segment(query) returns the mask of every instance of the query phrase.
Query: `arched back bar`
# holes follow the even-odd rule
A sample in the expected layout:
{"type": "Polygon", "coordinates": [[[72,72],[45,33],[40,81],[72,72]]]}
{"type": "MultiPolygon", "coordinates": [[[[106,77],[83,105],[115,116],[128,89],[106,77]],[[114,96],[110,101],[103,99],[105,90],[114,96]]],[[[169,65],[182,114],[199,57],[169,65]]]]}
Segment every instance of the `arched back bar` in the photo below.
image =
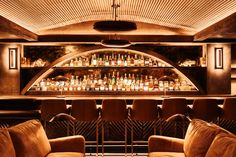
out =
{"type": "Polygon", "coordinates": [[[47,76],[54,71],[53,67],[57,67],[60,66],[74,58],[80,56],[87,55],[100,52],[103,51],[111,51],[116,52],[121,51],[125,51],[137,54],[146,56],[165,63],[166,65],[171,66],[172,66],[174,71],[193,85],[199,93],[204,93],[204,92],[199,84],[192,78],[186,73],[177,65],[165,57],[155,52],[139,47],[134,47],[132,46],[128,48],[105,48],[101,46],[95,45],[82,45],[80,46],[79,46],[77,51],[68,54],[56,60],[49,65],[45,67],[36,75],[35,75],[23,89],[21,92],[22,95],[25,95],[27,92],[34,84],[39,82],[39,81],[47,76]]]}

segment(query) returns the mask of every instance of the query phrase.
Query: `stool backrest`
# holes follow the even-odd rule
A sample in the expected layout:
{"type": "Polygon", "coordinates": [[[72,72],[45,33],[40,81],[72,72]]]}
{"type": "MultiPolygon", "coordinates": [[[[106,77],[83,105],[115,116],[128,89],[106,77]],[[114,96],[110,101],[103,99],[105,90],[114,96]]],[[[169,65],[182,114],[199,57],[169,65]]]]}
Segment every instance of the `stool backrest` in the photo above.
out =
{"type": "Polygon", "coordinates": [[[192,112],[192,116],[191,114],[190,117],[195,118],[201,119],[209,122],[217,119],[218,116],[219,118],[219,110],[218,106],[217,101],[216,99],[195,99],[193,102],[192,112]]]}
{"type": "Polygon", "coordinates": [[[71,115],[79,121],[90,121],[97,120],[99,116],[98,109],[97,111],[96,101],[94,100],[72,100],[72,102],[71,115]]]}
{"type": "Polygon", "coordinates": [[[223,107],[223,113],[222,117],[223,119],[232,120],[236,120],[236,113],[235,115],[236,107],[236,98],[227,98],[224,100],[223,107]]]}
{"type": "Polygon", "coordinates": [[[141,100],[134,100],[131,111],[131,118],[135,120],[142,121],[153,121],[157,119],[158,118],[158,114],[157,101],[155,100],[147,100],[143,99],[141,100]]]}
{"type": "Polygon", "coordinates": [[[164,99],[162,103],[162,106],[160,114],[161,118],[166,119],[167,119],[172,116],[176,114],[181,114],[185,115],[187,111],[187,100],[183,98],[166,98],[168,99],[164,99]]]}
{"type": "Polygon", "coordinates": [[[67,113],[66,101],[62,99],[49,99],[47,100],[42,100],[41,103],[40,112],[41,110],[41,119],[45,121],[48,121],[56,115],[60,113],[67,113]]]}
{"type": "Polygon", "coordinates": [[[122,99],[105,99],[104,101],[103,99],[102,106],[102,112],[101,116],[102,120],[109,121],[117,121],[124,120],[128,118],[128,111],[126,105],[126,101],[122,99]]]}

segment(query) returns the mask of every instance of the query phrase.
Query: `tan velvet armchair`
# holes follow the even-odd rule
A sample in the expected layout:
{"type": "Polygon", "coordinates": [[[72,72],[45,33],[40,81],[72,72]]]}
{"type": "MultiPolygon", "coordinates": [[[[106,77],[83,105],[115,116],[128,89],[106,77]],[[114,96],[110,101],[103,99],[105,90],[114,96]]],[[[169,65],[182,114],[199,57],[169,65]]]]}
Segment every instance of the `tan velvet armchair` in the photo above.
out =
{"type": "Polygon", "coordinates": [[[0,145],[0,152],[3,156],[1,157],[58,157],[85,157],[85,141],[84,137],[79,135],[75,136],[71,136],[58,138],[49,140],[47,137],[42,125],[38,120],[29,120],[29,121],[19,124],[1,132],[0,133],[0,137],[6,138],[2,144],[6,144],[8,149],[1,149],[4,147],[0,145]],[[12,154],[7,154],[10,152],[12,154]],[[3,134],[1,137],[1,133],[3,134]]]}

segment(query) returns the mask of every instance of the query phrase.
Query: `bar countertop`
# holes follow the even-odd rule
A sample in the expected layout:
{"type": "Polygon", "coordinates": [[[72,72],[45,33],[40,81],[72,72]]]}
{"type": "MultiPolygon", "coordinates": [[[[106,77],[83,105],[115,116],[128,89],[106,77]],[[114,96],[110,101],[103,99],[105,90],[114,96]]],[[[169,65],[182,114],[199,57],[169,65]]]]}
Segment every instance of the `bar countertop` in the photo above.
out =
{"type": "Polygon", "coordinates": [[[154,99],[161,100],[165,98],[179,98],[194,99],[208,98],[217,99],[223,99],[229,97],[236,97],[236,95],[224,94],[226,95],[138,95],[130,96],[132,95],[127,96],[123,95],[86,95],[81,96],[77,95],[76,96],[70,95],[62,95],[52,96],[44,95],[46,96],[40,95],[41,96],[17,95],[4,95],[0,96],[0,99],[33,99],[37,100],[52,99],[63,99],[67,100],[84,99],[106,99],[146,99],[154,99]]]}

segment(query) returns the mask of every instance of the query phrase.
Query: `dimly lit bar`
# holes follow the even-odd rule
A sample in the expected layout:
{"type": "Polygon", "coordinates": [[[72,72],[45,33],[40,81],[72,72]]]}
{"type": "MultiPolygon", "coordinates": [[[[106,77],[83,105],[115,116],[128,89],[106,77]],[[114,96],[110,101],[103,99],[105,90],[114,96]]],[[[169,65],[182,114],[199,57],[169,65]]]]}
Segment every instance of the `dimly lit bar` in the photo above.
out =
{"type": "Polygon", "coordinates": [[[73,0],[0,0],[0,157],[7,157],[104,157],[114,157],[118,156],[135,157],[236,157],[236,151],[236,0],[210,0],[180,0],[176,1],[168,0],[73,0]]]}

